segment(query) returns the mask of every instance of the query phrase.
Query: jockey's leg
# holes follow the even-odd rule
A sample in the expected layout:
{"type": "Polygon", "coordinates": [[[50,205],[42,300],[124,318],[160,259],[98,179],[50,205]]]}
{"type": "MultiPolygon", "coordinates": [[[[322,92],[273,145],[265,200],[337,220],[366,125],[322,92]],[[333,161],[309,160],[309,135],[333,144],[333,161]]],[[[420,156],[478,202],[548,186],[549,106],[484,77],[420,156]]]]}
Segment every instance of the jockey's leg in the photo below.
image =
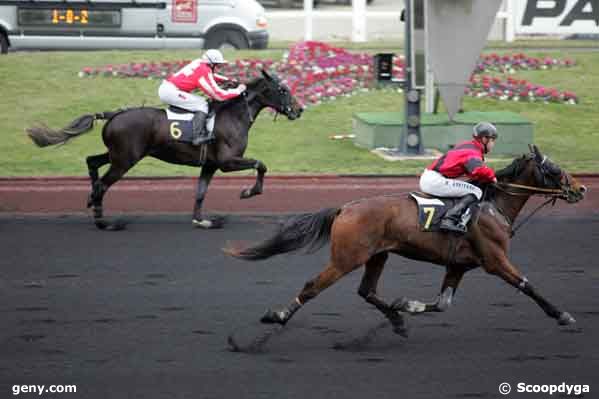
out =
{"type": "Polygon", "coordinates": [[[473,194],[468,194],[460,199],[452,208],[448,210],[441,220],[440,227],[441,230],[450,231],[461,233],[465,233],[467,231],[466,227],[467,221],[464,220],[463,216],[466,216],[466,212],[472,204],[476,203],[479,199],[473,194]]]}
{"type": "Polygon", "coordinates": [[[202,111],[195,111],[194,116],[192,120],[192,131],[193,129],[192,138],[192,144],[196,146],[201,144],[204,142],[209,140],[207,129],[205,127],[206,123],[206,119],[208,114],[202,111]]]}
{"type": "Polygon", "coordinates": [[[258,160],[247,158],[233,157],[219,163],[219,167],[224,173],[252,169],[256,169],[257,173],[256,181],[253,187],[242,190],[240,197],[242,200],[262,193],[264,176],[267,171],[267,168],[265,164],[258,160]]]}
{"type": "Polygon", "coordinates": [[[202,167],[200,178],[199,178],[198,182],[196,196],[194,207],[192,223],[195,226],[205,228],[217,228],[222,226],[222,219],[216,219],[212,220],[202,217],[202,208],[207,190],[212,178],[217,169],[217,168],[211,165],[206,165],[202,167]]]}
{"type": "Polygon", "coordinates": [[[161,100],[167,104],[176,106],[180,108],[194,112],[194,116],[192,122],[193,129],[192,140],[192,145],[198,145],[210,138],[208,137],[203,137],[201,133],[206,132],[207,135],[207,129],[205,129],[206,119],[208,112],[208,103],[203,97],[179,90],[176,86],[167,81],[164,81],[159,88],[159,96],[161,100]]]}
{"type": "Polygon", "coordinates": [[[462,197],[454,206],[452,209],[448,210],[441,222],[441,229],[463,233],[466,231],[465,225],[468,222],[462,217],[466,216],[465,212],[469,209],[471,205],[482,198],[482,193],[481,189],[474,185],[460,180],[448,178],[437,172],[432,170],[425,170],[420,179],[420,187],[423,192],[440,197],[462,197]]]}
{"type": "Polygon", "coordinates": [[[358,290],[358,294],[362,297],[369,303],[373,305],[382,313],[387,317],[392,324],[395,332],[403,336],[407,336],[407,329],[404,318],[394,306],[389,304],[377,295],[377,285],[388,256],[388,252],[382,252],[371,257],[365,264],[365,271],[358,290]]]}

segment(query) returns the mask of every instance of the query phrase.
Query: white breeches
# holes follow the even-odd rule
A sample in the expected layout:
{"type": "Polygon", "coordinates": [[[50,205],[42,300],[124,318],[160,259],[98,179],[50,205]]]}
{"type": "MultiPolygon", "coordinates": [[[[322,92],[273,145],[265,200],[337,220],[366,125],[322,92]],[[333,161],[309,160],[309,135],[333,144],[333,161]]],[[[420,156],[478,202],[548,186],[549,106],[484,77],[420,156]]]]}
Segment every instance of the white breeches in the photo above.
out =
{"type": "Polygon", "coordinates": [[[440,197],[462,197],[471,194],[475,195],[479,201],[482,197],[482,190],[476,186],[460,180],[447,178],[435,171],[426,169],[420,177],[420,188],[423,192],[440,197]]]}
{"type": "Polygon", "coordinates": [[[193,112],[200,111],[208,113],[208,103],[203,97],[179,90],[175,85],[165,80],[163,81],[158,90],[158,93],[160,100],[167,104],[176,106],[193,112]]]}

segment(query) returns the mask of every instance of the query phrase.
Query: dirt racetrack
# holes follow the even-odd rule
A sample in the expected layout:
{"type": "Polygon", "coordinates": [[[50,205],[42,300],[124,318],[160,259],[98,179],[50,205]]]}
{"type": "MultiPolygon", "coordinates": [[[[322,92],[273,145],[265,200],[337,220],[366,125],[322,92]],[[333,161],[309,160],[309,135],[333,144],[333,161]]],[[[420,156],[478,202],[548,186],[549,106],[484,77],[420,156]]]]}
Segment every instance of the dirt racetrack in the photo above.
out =
{"type": "MultiPolygon", "coordinates": [[[[207,231],[190,228],[188,210],[191,206],[193,181],[188,179],[159,202],[164,181],[149,182],[144,193],[131,189],[126,181],[107,204],[107,212],[125,212],[134,219],[126,232],[99,232],[81,212],[87,195],[87,181],[76,182],[70,191],[47,182],[51,190],[0,186],[2,210],[0,214],[0,314],[0,397],[13,397],[14,385],[77,385],[77,394],[45,394],[51,398],[405,398],[549,398],[548,394],[516,393],[517,384],[588,384],[591,392],[578,397],[596,398],[597,386],[599,320],[598,269],[599,216],[594,196],[577,205],[562,205],[543,213],[520,231],[512,245],[511,258],[546,298],[570,313],[579,321],[572,327],[559,327],[529,299],[498,279],[477,269],[466,275],[451,309],[444,313],[409,318],[410,336],[407,340],[393,334],[377,311],[355,294],[362,271],[349,275],[304,307],[288,325],[274,333],[259,355],[229,352],[226,338],[232,334],[239,341],[249,342],[271,330],[257,323],[266,308],[288,303],[308,279],[321,270],[328,256],[328,248],[311,255],[280,256],[257,264],[227,258],[219,249],[229,240],[258,240],[272,232],[283,213],[312,210],[365,195],[414,188],[391,179],[371,180],[367,183],[312,178],[319,190],[311,191],[304,180],[278,185],[267,182],[265,195],[245,202],[235,198],[246,180],[216,183],[209,204],[210,211],[230,213],[225,229],[207,231]],[[32,209],[28,197],[39,194],[48,209],[32,209]],[[513,391],[507,397],[499,394],[498,385],[510,382],[513,391]],[[252,206],[272,199],[278,205],[252,206]],[[153,202],[159,210],[144,207],[153,202]]],[[[443,274],[442,268],[391,256],[381,280],[380,294],[390,301],[401,296],[430,301],[438,291],[443,274]]],[[[550,397],[569,397],[559,392],[550,397]]]]}

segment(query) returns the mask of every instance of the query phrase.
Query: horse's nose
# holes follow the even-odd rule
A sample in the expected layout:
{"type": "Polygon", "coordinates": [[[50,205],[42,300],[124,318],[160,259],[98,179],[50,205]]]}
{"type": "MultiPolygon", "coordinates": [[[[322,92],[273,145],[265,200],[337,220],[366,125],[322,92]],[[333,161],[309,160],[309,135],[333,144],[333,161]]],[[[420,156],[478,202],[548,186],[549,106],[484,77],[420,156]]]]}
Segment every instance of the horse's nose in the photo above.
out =
{"type": "Polygon", "coordinates": [[[582,185],[580,187],[580,192],[582,193],[586,193],[587,191],[587,190],[586,186],[582,185]]]}

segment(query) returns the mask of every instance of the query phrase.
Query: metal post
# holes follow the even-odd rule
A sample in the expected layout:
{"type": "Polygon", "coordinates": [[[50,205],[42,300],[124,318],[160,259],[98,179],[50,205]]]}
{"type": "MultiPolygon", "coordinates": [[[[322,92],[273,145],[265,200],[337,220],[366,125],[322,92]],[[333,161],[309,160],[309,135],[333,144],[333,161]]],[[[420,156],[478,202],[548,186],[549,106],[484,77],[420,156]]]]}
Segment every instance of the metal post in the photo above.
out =
{"type": "Polygon", "coordinates": [[[406,72],[404,89],[405,107],[405,116],[403,132],[400,142],[400,153],[419,155],[424,153],[424,150],[421,137],[420,126],[421,119],[420,104],[421,92],[417,89],[413,88],[412,83],[413,66],[412,51],[412,25],[414,20],[413,15],[413,0],[405,0],[405,48],[406,72]]]}
{"type": "Polygon", "coordinates": [[[352,0],[352,42],[366,42],[366,0],[352,0]]]}
{"type": "Polygon", "coordinates": [[[304,41],[308,41],[312,40],[313,36],[313,0],[304,0],[304,11],[305,15],[304,22],[304,41]]]}

